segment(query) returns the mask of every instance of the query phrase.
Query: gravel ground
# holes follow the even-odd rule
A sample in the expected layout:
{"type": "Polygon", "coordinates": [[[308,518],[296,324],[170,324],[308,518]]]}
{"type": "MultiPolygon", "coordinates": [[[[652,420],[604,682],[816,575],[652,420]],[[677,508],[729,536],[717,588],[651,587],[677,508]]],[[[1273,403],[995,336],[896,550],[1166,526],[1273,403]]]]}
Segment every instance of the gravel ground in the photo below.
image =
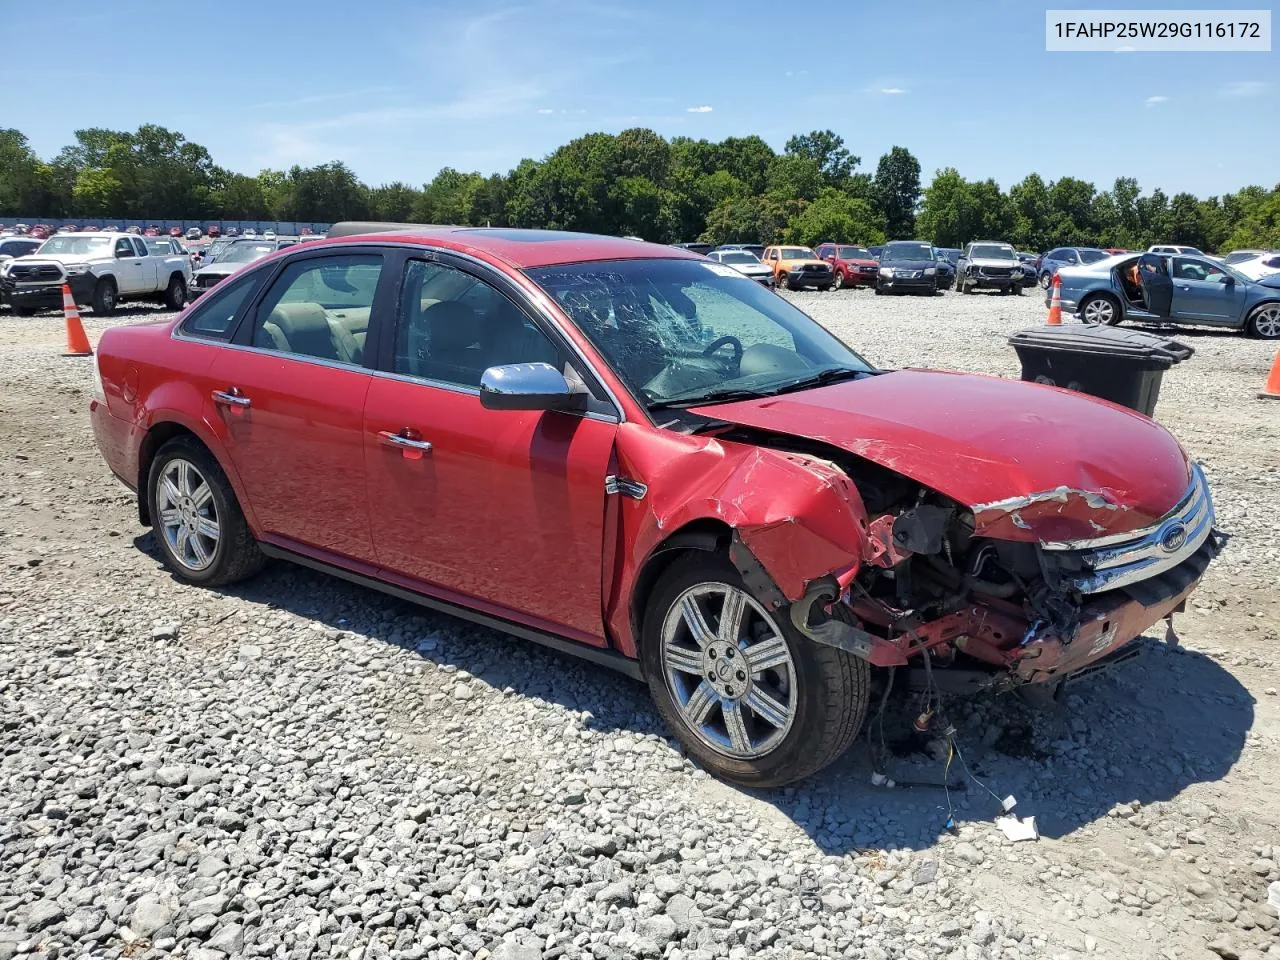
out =
{"type": "MultiPolygon", "coordinates": [[[[234,591],[199,591],[168,577],[127,493],[106,474],[88,429],[89,362],[62,358],[60,317],[17,318],[0,311],[0,960],[15,956],[462,958],[645,957],[1015,957],[1280,958],[1280,700],[1278,696],[1280,406],[1255,400],[1275,349],[1225,333],[1178,330],[1197,355],[1167,376],[1158,415],[1206,465],[1230,549],[1211,569],[1171,644],[1158,630],[1140,658],[1076,687],[1058,713],[1038,713],[1007,697],[953,704],[969,773],[950,794],[959,829],[948,833],[942,763],[901,749],[892,791],[870,786],[865,742],[809,782],[782,791],[747,793],[706,777],[664,734],[641,686],[609,672],[280,563],[234,591]],[[983,785],[1038,818],[1042,839],[1013,845],[991,824],[998,805],[983,785]]],[[[878,365],[932,365],[1016,376],[1007,335],[1044,318],[1039,297],[878,298],[862,290],[791,296],[878,365]]],[[[112,321],[137,322],[166,315],[141,311],[112,321]]],[[[104,325],[86,316],[91,340],[104,325]]]]}

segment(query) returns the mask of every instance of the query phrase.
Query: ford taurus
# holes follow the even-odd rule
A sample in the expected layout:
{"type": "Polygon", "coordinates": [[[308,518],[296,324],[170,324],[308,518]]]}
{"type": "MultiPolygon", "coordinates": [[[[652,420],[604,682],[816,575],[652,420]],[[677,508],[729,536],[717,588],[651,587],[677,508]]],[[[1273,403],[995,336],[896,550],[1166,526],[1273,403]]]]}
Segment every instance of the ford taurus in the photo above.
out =
{"type": "Polygon", "coordinates": [[[1179,609],[1220,547],[1206,478],[1165,429],[1135,412],[1064,390],[987,376],[877,368],[791,304],[733,269],[679,249],[623,239],[544,231],[364,224],[336,226],[328,239],[282,251],[245,266],[171,321],[109,329],[100,341],[91,421],[106,464],[137,493],[141,523],[153,526],[165,562],[179,579],[210,588],[252,576],[268,558],[285,558],[619,668],[647,683],[661,716],[705,768],[736,783],[777,786],[816,772],[858,736],[874,680],[896,673],[928,689],[1047,689],[1128,654],[1133,638],[1179,609]]]}

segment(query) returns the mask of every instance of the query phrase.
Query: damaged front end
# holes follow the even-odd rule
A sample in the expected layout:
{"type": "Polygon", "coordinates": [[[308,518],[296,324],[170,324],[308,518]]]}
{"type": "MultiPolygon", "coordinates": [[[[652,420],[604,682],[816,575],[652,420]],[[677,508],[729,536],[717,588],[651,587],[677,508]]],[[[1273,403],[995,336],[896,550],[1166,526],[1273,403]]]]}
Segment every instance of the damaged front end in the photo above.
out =
{"type": "MultiPolygon", "coordinates": [[[[1213,507],[1203,472],[1193,464],[1190,484],[1178,504],[1155,523],[1138,530],[1073,540],[1042,540],[1045,530],[1110,529],[1095,518],[1116,507],[1106,493],[1059,490],[969,508],[869,461],[828,454],[854,481],[867,507],[864,554],[858,562],[806,581],[801,596],[790,596],[789,615],[796,628],[816,642],[845,649],[880,667],[912,667],[928,655],[930,682],[954,692],[1050,685],[1128,657],[1126,645],[1152,626],[1178,611],[1226,540],[1214,527],[1213,507]]],[[[751,536],[736,542],[739,570],[751,568],[751,536]]]]}

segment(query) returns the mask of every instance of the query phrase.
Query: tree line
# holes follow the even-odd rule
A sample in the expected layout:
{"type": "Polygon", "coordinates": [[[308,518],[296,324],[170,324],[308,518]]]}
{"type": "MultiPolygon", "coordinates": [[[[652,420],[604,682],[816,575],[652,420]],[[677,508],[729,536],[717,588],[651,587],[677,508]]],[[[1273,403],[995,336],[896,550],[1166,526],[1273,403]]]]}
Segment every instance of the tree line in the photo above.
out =
{"type": "Polygon", "coordinates": [[[1005,192],[993,179],[968,180],[948,166],[922,188],[920,162],[905,148],[896,146],[880,157],[872,173],[830,129],[792,136],[779,154],[758,136],[730,137],[718,142],[680,136],[669,140],[644,127],[578,137],[541,160],[525,159],[504,175],[444,169],[421,187],[399,182],[369,187],[342,161],[245,175],[219,167],[205,147],[159,125],[146,124],[131,132],[97,128],[75,131],[75,141],[49,160],[38,157],[21,131],[0,128],[0,215],[29,217],[136,218],[314,221],[371,220],[550,228],[642,237],[657,242],[784,242],[811,245],[828,240],[875,245],[889,239],[919,238],[950,248],[974,239],[1006,239],[1020,249],[1042,251],[1061,244],[1137,248],[1162,241],[1213,249],[1280,246],[1280,184],[1201,199],[1185,191],[1169,197],[1158,187],[1144,194],[1134,178],[1120,177],[1107,190],[1071,176],[1048,182],[1033,172],[1005,192]]]}

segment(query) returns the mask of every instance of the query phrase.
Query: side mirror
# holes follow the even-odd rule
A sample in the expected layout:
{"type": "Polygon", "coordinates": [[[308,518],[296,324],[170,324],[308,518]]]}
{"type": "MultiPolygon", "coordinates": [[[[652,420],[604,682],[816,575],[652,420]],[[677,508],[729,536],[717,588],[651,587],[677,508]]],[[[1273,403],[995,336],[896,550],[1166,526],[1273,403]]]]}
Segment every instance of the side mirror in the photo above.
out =
{"type": "Polygon", "coordinates": [[[537,410],[580,411],[586,409],[588,396],[585,392],[574,390],[560,371],[546,362],[512,364],[490,367],[483,372],[480,384],[480,400],[483,408],[498,410],[537,410]]]}
{"type": "Polygon", "coordinates": [[[118,259],[128,259],[138,256],[132,249],[128,250],[123,250],[117,249],[114,256],[118,259]]]}

